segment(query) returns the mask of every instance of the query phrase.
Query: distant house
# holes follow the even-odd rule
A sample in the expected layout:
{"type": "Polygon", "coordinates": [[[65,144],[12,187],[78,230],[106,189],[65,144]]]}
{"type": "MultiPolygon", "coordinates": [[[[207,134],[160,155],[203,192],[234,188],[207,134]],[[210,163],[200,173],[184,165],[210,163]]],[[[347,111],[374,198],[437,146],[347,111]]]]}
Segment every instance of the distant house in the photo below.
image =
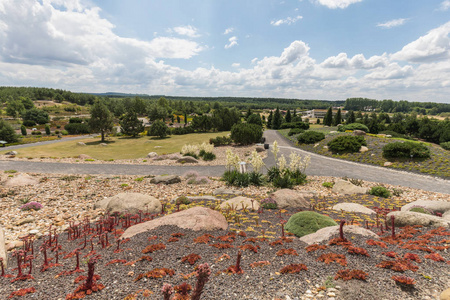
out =
{"type": "MultiPolygon", "coordinates": [[[[323,119],[325,116],[327,112],[327,109],[312,109],[314,110],[307,111],[306,110],[307,114],[306,116],[310,118],[316,118],[323,119]]],[[[337,109],[332,109],[332,115],[335,116],[339,108],[337,109]]],[[[343,117],[344,117],[347,112],[341,109],[341,113],[343,117]]]]}

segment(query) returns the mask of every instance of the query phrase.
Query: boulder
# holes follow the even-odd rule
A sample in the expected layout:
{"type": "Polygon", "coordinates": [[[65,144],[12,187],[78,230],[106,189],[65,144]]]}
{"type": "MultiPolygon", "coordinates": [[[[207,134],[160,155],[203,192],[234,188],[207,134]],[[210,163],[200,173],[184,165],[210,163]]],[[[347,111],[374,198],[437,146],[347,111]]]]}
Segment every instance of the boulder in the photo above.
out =
{"type": "Polygon", "coordinates": [[[26,224],[35,222],[35,218],[33,217],[26,217],[26,218],[18,220],[16,223],[16,226],[20,226],[26,224]]]}
{"type": "MultiPolygon", "coordinates": [[[[331,226],[320,229],[314,233],[306,235],[299,239],[309,245],[322,242],[327,241],[333,236],[339,234],[339,225],[335,226],[331,226]]],[[[362,236],[371,238],[372,239],[379,239],[379,236],[374,232],[359,226],[353,225],[346,225],[343,227],[344,237],[349,238],[349,235],[354,234],[362,235],[362,236]]]]}
{"type": "Polygon", "coordinates": [[[3,265],[6,270],[7,267],[7,261],[6,248],[4,236],[4,232],[2,227],[0,225],[0,258],[4,259],[3,260],[3,265]]]}
{"type": "Polygon", "coordinates": [[[411,208],[416,207],[423,207],[433,212],[437,212],[443,214],[449,211],[450,211],[450,202],[448,201],[443,201],[423,200],[418,200],[405,205],[401,208],[401,211],[409,211],[411,208]]]}
{"type": "Polygon", "coordinates": [[[6,251],[8,251],[18,248],[22,248],[24,244],[24,242],[19,240],[18,240],[11,242],[6,245],[6,251]]]}
{"type": "Polygon", "coordinates": [[[348,181],[344,180],[337,180],[332,189],[332,192],[345,195],[359,194],[363,194],[367,193],[367,188],[357,186],[348,181]]]}
{"type": "Polygon", "coordinates": [[[235,196],[238,195],[242,195],[242,193],[244,192],[235,190],[223,188],[219,188],[213,191],[213,195],[231,195],[235,196]]]}
{"type": "Polygon", "coordinates": [[[198,160],[193,157],[189,156],[184,156],[176,160],[177,163],[198,163],[198,160]]]}
{"type": "Polygon", "coordinates": [[[354,130],[353,133],[353,135],[359,136],[363,136],[366,135],[366,132],[365,132],[361,130],[354,130]]]}
{"type": "Polygon", "coordinates": [[[208,208],[200,207],[195,207],[185,210],[161,217],[157,219],[138,224],[130,227],[125,231],[121,237],[122,239],[129,238],[137,234],[151,230],[159,226],[168,225],[174,225],[184,229],[190,229],[195,231],[204,230],[226,230],[228,227],[228,223],[225,217],[219,212],[208,208]]]}
{"type": "Polygon", "coordinates": [[[87,145],[83,142],[77,142],[77,146],[85,146],[87,145]]]}
{"type": "Polygon", "coordinates": [[[104,197],[106,198],[97,201],[94,205],[94,209],[102,209],[106,210],[108,204],[111,199],[112,198],[104,197]]]}
{"type": "Polygon", "coordinates": [[[450,288],[447,288],[447,289],[443,291],[440,295],[440,298],[438,299],[443,300],[450,300],[450,288]]]}
{"type": "Polygon", "coordinates": [[[387,167],[392,166],[392,162],[386,162],[382,165],[385,167],[387,167]]]}
{"type": "Polygon", "coordinates": [[[364,153],[370,150],[365,146],[361,146],[359,150],[360,153],[364,153]]]}
{"type": "Polygon", "coordinates": [[[77,156],[79,157],[77,158],[82,159],[91,159],[93,158],[88,155],[84,154],[81,154],[77,156]]]}
{"type": "Polygon", "coordinates": [[[18,152],[16,151],[8,151],[10,152],[6,152],[5,155],[14,155],[14,156],[18,154],[18,152]]]}
{"type": "Polygon", "coordinates": [[[103,147],[105,147],[109,145],[106,143],[100,143],[99,145],[103,147]]]}
{"type": "Polygon", "coordinates": [[[237,210],[242,210],[244,205],[247,209],[252,209],[257,210],[261,207],[260,206],[259,202],[250,198],[245,197],[241,196],[237,196],[239,197],[235,197],[223,202],[220,206],[221,209],[227,209],[228,207],[232,207],[236,209],[237,210]],[[252,199],[253,201],[253,206],[252,203],[252,199]]]}
{"type": "Polygon", "coordinates": [[[152,213],[156,213],[161,212],[162,206],[159,200],[152,196],[142,194],[138,193],[120,193],[108,199],[109,200],[106,209],[109,213],[110,212],[131,213],[132,214],[138,213],[140,211],[152,213]]]}
{"type": "Polygon", "coordinates": [[[446,220],[450,221],[450,211],[448,211],[442,215],[442,218],[446,220]]]}
{"type": "Polygon", "coordinates": [[[5,187],[14,187],[18,186],[35,185],[39,184],[39,181],[36,179],[32,177],[27,174],[20,174],[18,175],[13,177],[9,177],[4,184],[5,187]]]}
{"type": "Polygon", "coordinates": [[[152,178],[150,182],[154,184],[161,184],[159,183],[166,184],[172,184],[181,182],[181,180],[180,176],[176,175],[160,175],[162,176],[157,176],[153,178],[152,178]]]}
{"type": "Polygon", "coordinates": [[[184,157],[185,156],[181,156],[180,154],[175,153],[173,154],[168,155],[168,158],[167,159],[173,160],[177,160],[184,157]]]}
{"type": "Polygon", "coordinates": [[[305,198],[314,196],[311,194],[303,193],[290,189],[282,189],[268,195],[270,198],[274,199],[277,203],[278,208],[282,209],[287,208],[310,208],[310,201],[305,198]]]}
{"type": "Polygon", "coordinates": [[[264,147],[259,146],[255,148],[256,152],[261,153],[259,152],[264,152],[265,151],[264,147]]]}
{"type": "Polygon", "coordinates": [[[390,220],[391,216],[395,217],[394,225],[398,227],[418,225],[434,227],[450,227],[450,221],[446,219],[439,217],[416,212],[406,211],[395,211],[387,214],[387,219],[390,220]]]}
{"type": "Polygon", "coordinates": [[[147,154],[147,158],[153,158],[158,156],[159,155],[155,152],[151,152],[147,154]]]}
{"type": "Polygon", "coordinates": [[[339,203],[333,206],[333,210],[340,211],[340,210],[348,212],[354,212],[366,214],[376,214],[376,212],[360,204],[354,203],[339,203]]]}

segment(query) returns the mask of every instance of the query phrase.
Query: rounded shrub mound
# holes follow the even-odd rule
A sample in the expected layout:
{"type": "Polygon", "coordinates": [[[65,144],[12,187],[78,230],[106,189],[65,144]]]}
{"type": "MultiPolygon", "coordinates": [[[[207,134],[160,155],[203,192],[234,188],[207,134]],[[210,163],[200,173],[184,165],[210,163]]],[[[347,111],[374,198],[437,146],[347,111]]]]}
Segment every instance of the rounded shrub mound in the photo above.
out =
{"type": "Polygon", "coordinates": [[[235,124],[231,129],[231,138],[235,143],[243,145],[248,145],[253,143],[257,143],[261,140],[263,133],[262,127],[255,124],[241,123],[239,124],[235,124]]]}
{"type": "Polygon", "coordinates": [[[383,157],[388,158],[400,159],[405,158],[427,159],[431,157],[430,151],[428,147],[421,143],[411,142],[395,142],[387,144],[383,147],[382,152],[383,157]]]}
{"type": "Polygon", "coordinates": [[[294,234],[298,237],[301,237],[313,233],[322,228],[330,226],[334,226],[338,225],[333,219],[327,216],[322,215],[318,213],[310,211],[303,211],[295,214],[291,216],[285,226],[286,230],[294,234]]]}
{"type": "Polygon", "coordinates": [[[390,191],[384,187],[380,186],[375,186],[370,189],[369,194],[380,197],[389,198],[391,195],[390,191]]]}
{"type": "Polygon", "coordinates": [[[304,130],[300,128],[293,128],[288,132],[288,136],[293,136],[291,135],[299,134],[304,132],[304,130]]]}
{"type": "Polygon", "coordinates": [[[348,130],[354,131],[355,130],[361,130],[367,133],[368,131],[369,133],[369,129],[366,125],[359,123],[352,123],[350,124],[349,124],[341,126],[338,127],[338,131],[343,132],[347,131],[348,130]]]}
{"type": "Polygon", "coordinates": [[[358,152],[361,147],[361,146],[365,146],[367,145],[365,140],[363,136],[359,136],[343,135],[345,136],[340,136],[330,141],[327,145],[330,150],[334,153],[349,153],[358,152]]]}
{"type": "Polygon", "coordinates": [[[440,145],[443,149],[448,150],[450,150],[450,142],[443,142],[445,143],[441,143],[440,145]]]}
{"type": "Polygon", "coordinates": [[[316,143],[324,139],[325,139],[325,134],[321,132],[313,131],[306,131],[298,136],[298,142],[304,144],[311,144],[316,143]]]}

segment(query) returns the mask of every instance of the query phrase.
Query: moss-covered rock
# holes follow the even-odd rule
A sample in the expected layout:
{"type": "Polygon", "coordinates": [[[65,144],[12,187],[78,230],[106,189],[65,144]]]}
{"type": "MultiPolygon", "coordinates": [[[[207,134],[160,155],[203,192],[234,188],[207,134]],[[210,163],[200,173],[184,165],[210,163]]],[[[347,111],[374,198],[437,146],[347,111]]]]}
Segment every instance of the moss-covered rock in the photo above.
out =
{"type": "Polygon", "coordinates": [[[336,226],[337,224],[333,219],[327,216],[322,215],[318,213],[310,211],[304,211],[292,215],[286,224],[285,227],[286,230],[294,234],[298,237],[301,237],[313,233],[322,228],[330,226],[336,226]]]}
{"type": "Polygon", "coordinates": [[[415,212],[431,215],[432,213],[427,209],[423,207],[414,207],[410,209],[410,211],[415,212]]]}

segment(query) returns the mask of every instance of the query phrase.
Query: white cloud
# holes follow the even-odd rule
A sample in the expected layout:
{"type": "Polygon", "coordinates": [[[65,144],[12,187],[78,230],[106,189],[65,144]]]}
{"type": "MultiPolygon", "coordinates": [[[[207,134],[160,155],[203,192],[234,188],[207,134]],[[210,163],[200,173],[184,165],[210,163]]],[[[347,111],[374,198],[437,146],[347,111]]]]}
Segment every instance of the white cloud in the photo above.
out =
{"type": "Polygon", "coordinates": [[[149,52],[152,56],[162,58],[179,58],[188,59],[197,54],[204,49],[196,43],[192,41],[177,38],[157,37],[149,42],[148,44],[150,48],[149,52]]]}
{"type": "Polygon", "coordinates": [[[315,2],[319,4],[327,7],[331,9],[335,9],[338,8],[343,9],[354,3],[362,2],[364,0],[316,0],[315,2]]]}
{"type": "Polygon", "coordinates": [[[445,11],[450,9],[450,0],[447,0],[443,1],[440,5],[440,10],[445,11]]]}
{"type": "Polygon", "coordinates": [[[449,22],[437,28],[430,30],[427,34],[408,44],[399,51],[393,54],[391,58],[394,60],[411,61],[409,62],[423,63],[448,60],[450,57],[450,22],[449,22]]]}
{"type": "Polygon", "coordinates": [[[223,34],[226,35],[232,33],[234,30],[235,29],[231,27],[229,28],[228,28],[225,30],[223,34]]]}
{"type": "Polygon", "coordinates": [[[235,36],[234,36],[230,38],[229,39],[229,43],[225,45],[226,46],[223,48],[228,49],[230,48],[238,45],[237,40],[239,39],[235,36]]]}
{"type": "Polygon", "coordinates": [[[271,21],[270,24],[274,26],[279,26],[285,24],[290,25],[295,23],[299,20],[303,18],[302,16],[297,16],[295,17],[288,17],[284,19],[282,19],[275,21],[271,21]]]}
{"type": "Polygon", "coordinates": [[[388,29],[394,27],[400,26],[404,24],[407,19],[401,18],[397,19],[396,19],[388,21],[384,23],[379,23],[378,22],[377,27],[380,27],[388,29]]]}
{"type": "Polygon", "coordinates": [[[187,36],[193,38],[199,37],[201,36],[198,32],[197,28],[194,27],[190,25],[186,25],[188,26],[184,26],[174,27],[173,29],[177,34],[187,36]]]}
{"type": "Polygon", "coordinates": [[[253,64],[254,64],[258,61],[258,57],[257,59],[256,57],[252,59],[251,62],[253,64]]]}
{"type": "Polygon", "coordinates": [[[233,63],[231,66],[235,68],[236,68],[240,67],[240,63],[233,63]]]}
{"type": "Polygon", "coordinates": [[[363,54],[358,54],[354,56],[350,59],[348,58],[346,53],[341,53],[336,56],[332,56],[328,58],[323,62],[321,64],[322,67],[329,68],[355,69],[371,69],[381,67],[385,67],[389,63],[386,53],[381,56],[373,56],[368,59],[365,58],[363,54]]]}

